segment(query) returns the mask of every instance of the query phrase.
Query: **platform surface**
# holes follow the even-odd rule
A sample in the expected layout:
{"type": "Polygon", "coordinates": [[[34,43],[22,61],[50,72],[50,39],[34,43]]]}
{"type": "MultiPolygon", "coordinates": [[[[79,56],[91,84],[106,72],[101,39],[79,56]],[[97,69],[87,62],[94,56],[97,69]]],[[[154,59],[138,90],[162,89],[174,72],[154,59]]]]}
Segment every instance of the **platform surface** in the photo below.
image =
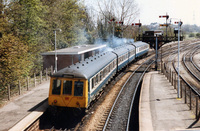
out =
{"type": "Polygon", "coordinates": [[[28,115],[32,113],[33,111],[40,112],[42,111],[36,109],[41,105],[38,103],[44,104],[42,103],[46,98],[47,100],[49,89],[49,81],[47,81],[39,85],[27,93],[22,95],[11,101],[6,105],[1,108],[0,109],[0,131],[7,131],[11,128],[28,115]]]}
{"type": "Polygon", "coordinates": [[[140,131],[173,131],[194,130],[198,130],[200,131],[200,126],[199,122],[195,123],[196,119],[195,120],[195,116],[186,104],[184,104],[184,98],[182,99],[177,99],[177,92],[165,76],[156,71],[154,71],[146,74],[143,81],[142,85],[140,101],[139,110],[139,127],[140,131]]]}

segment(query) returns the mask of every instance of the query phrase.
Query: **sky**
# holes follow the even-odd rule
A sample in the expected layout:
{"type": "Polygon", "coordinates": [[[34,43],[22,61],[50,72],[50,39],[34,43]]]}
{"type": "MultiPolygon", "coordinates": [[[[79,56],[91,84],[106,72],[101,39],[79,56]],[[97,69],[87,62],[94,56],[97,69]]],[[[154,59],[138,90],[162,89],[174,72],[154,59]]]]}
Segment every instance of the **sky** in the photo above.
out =
{"type": "MultiPolygon", "coordinates": [[[[162,18],[159,18],[160,15],[166,15],[166,12],[169,16],[169,19],[171,19],[171,22],[174,23],[174,21],[180,20],[184,23],[182,24],[191,24],[191,25],[195,24],[199,26],[200,26],[200,0],[135,0],[135,1],[138,6],[139,10],[139,14],[135,22],[139,22],[139,20],[144,25],[145,25],[156,22],[162,24],[166,22],[166,19],[162,18]]],[[[97,7],[95,0],[85,0],[86,4],[95,8],[97,7]]]]}
{"type": "Polygon", "coordinates": [[[190,25],[197,24],[199,27],[200,25],[200,9],[199,4],[200,6],[200,0],[136,0],[136,4],[137,3],[140,10],[140,14],[138,18],[142,23],[147,24],[154,22],[162,23],[166,23],[165,22],[166,19],[162,18],[159,18],[160,15],[166,15],[166,12],[169,16],[169,18],[173,18],[172,21],[173,22],[180,19],[183,21],[183,24],[192,24],[190,25]]]}

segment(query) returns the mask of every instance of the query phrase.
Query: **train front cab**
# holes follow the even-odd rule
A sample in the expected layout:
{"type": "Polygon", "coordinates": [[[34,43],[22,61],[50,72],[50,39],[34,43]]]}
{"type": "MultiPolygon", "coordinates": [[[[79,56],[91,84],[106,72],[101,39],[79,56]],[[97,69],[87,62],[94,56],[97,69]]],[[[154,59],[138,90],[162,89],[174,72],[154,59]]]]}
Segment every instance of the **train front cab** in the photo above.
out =
{"type": "Polygon", "coordinates": [[[84,79],[64,78],[51,78],[48,101],[49,105],[54,106],[63,107],[76,108],[85,109],[88,105],[88,81],[84,79]]]}

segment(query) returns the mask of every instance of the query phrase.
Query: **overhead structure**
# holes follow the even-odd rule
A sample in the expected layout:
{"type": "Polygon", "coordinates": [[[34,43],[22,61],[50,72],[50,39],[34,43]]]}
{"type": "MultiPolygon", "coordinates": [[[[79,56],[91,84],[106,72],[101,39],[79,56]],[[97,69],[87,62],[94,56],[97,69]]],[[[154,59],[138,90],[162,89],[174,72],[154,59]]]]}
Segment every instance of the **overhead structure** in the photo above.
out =
{"type": "MultiPolygon", "coordinates": [[[[157,37],[158,46],[158,50],[163,44],[168,43],[172,41],[178,41],[178,35],[177,37],[178,32],[179,31],[175,29],[174,32],[174,36],[168,36],[167,28],[171,25],[171,24],[167,22],[168,18],[169,20],[169,15],[165,14],[167,15],[162,15],[158,17],[161,18],[165,18],[167,23],[161,24],[158,25],[162,27],[166,27],[165,37],[163,34],[164,34],[163,31],[159,30],[149,31],[145,31],[142,35],[141,37],[140,32],[137,38],[135,39],[138,41],[142,41],[150,44],[150,47],[154,48],[155,50],[156,46],[155,48],[156,43],[155,42],[157,37]]],[[[181,42],[183,40],[183,36],[179,35],[181,36],[179,38],[181,42]]],[[[131,25],[137,25],[141,26],[140,23],[136,23],[134,24],[131,25]]],[[[181,20],[180,24],[180,28],[183,23],[181,20]]],[[[177,24],[176,22],[175,24],[177,24]]]]}

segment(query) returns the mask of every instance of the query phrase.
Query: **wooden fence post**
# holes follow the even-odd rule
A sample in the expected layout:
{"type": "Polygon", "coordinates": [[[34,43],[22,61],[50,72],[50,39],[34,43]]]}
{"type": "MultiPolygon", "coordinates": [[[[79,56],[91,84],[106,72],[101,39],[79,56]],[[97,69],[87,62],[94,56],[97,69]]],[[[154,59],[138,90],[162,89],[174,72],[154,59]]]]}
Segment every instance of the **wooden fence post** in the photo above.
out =
{"type": "Polygon", "coordinates": [[[27,92],[29,89],[29,77],[27,75],[27,92]]]}
{"type": "Polygon", "coordinates": [[[36,74],[34,72],[34,87],[36,87],[36,74]]]}
{"type": "Polygon", "coordinates": [[[46,67],[46,82],[48,79],[48,69],[46,67]]]}
{"type": "Polygon", "coordinates": [[[10,95],[11,97],[10,88],[10,84],[8,84],[8,99],[10,102],[10,95]]]}
{"type": "Polygon", "coordinates": [[[40,71],[40,85],[42,82],[42,71],[40,71]]]}
{"type": "Polygon", "coordinates": [[[21,84],[19,80],[18,82],[19,94],[20,96],[21,94],[21,84]]]}

